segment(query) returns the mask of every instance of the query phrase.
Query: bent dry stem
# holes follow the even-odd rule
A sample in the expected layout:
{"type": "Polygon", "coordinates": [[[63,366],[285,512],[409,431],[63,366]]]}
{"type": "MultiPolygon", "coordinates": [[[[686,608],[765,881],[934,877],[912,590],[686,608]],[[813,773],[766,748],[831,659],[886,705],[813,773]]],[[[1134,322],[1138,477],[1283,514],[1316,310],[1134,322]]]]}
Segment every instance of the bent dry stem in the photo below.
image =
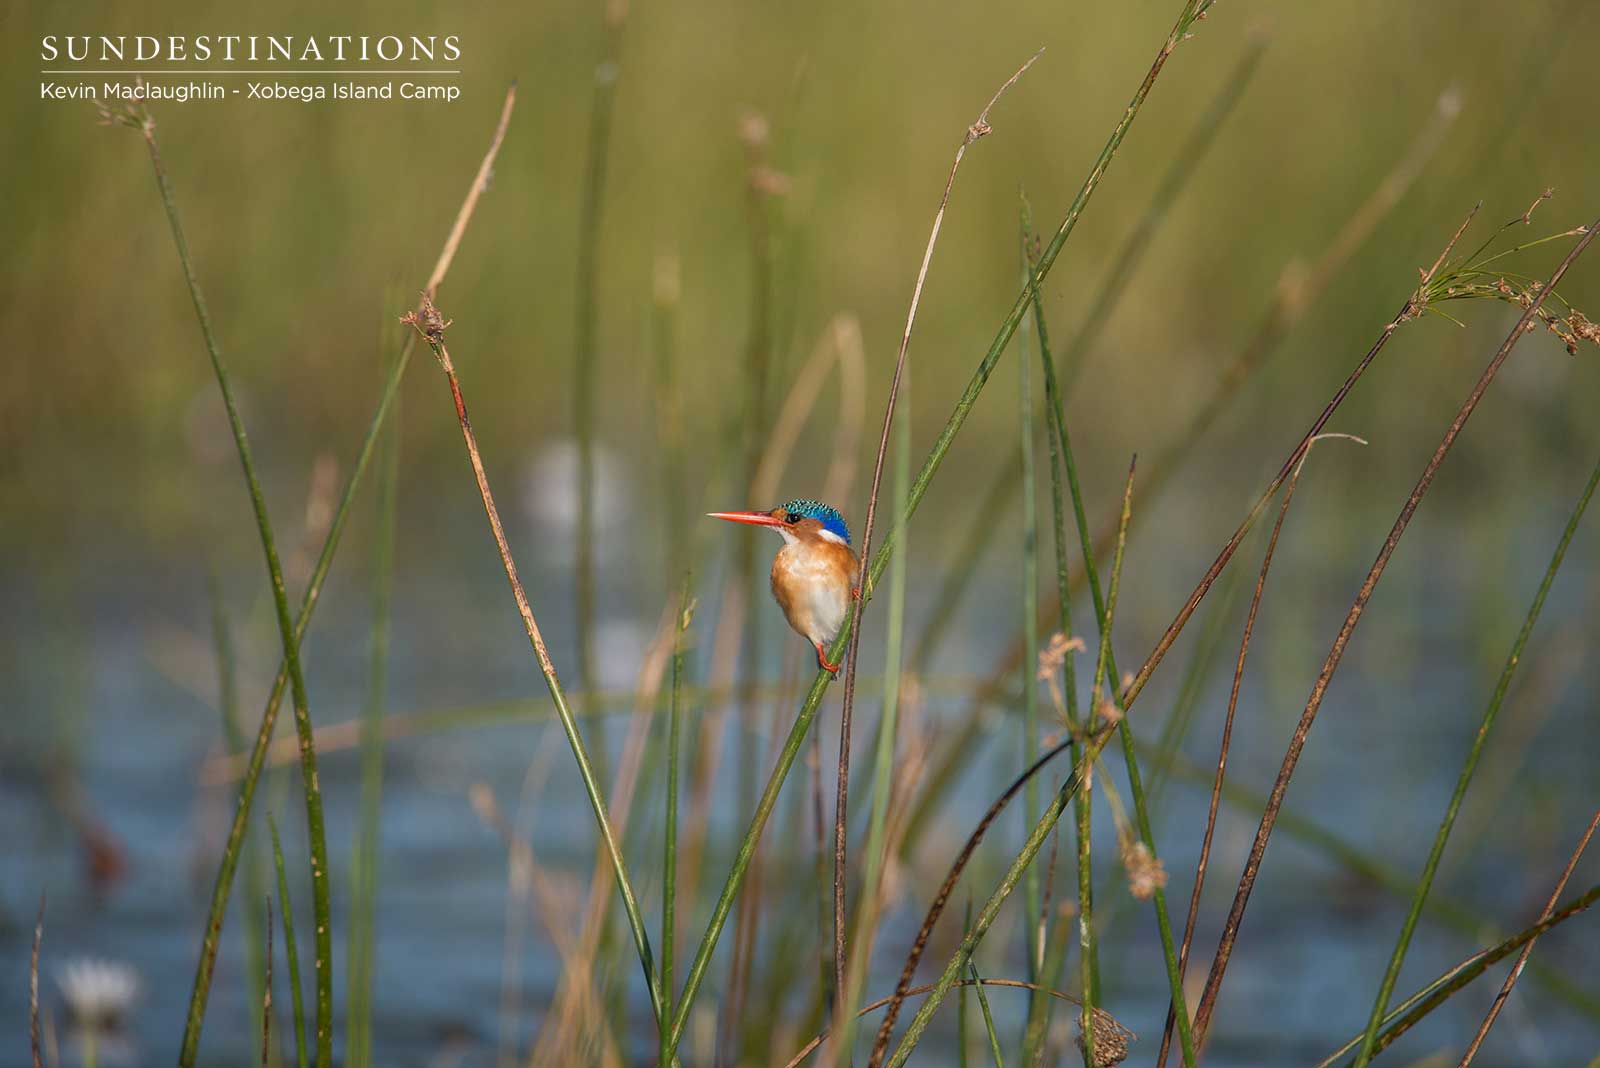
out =
{"type": "Polygon", "coordinates": [[[493,498],[453,364],[443,338],[450,322],[441,317],[427,292],[422,293],[419,313],[407,313],[401,321],[414,327],[433,352],[448,381],[461,431],[480,495],[512,593],[575,760],[617,881],[657,1021],[665,1015],[660,978],[655,971],[648,937],[631,880],[586,747],[551,660],[520,579],[493,498]]]}
{"type": "MultiPolygon", "coordinates": [[[[1291,777],[1329,685],[1354,630],[1400,540],[1454,442],[1515,345],[1529,328],[1545,299],[1593,239],[1600,219],[1586,230],[1528,306],[1464,400],[1410,494],[1356,596],[1326,658],[1286,752],[1243,871],[1196,1015],[1195,1030],[1202,1044],[1226,966],[1270,836],[1291,777]]],[[[1385,333],[1387,337],[1403,319],[1420,315],[1426,306],[1427,284],[1433,272],[1426,272],[1417,294],[1385,333]]],[[[1366,1061],[1368,1054],[1357,1058],[1357,1068],[1366,1061]]]]}

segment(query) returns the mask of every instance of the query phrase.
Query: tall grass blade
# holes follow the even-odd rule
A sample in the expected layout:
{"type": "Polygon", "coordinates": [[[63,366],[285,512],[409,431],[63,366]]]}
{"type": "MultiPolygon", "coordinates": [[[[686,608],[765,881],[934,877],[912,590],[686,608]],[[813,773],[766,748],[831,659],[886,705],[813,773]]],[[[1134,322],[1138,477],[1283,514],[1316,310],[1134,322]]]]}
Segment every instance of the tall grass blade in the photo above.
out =
{"type": "MultiPolygon", "coordinates": [[[[1038,286],[1033,286],[1032,315],[1038,340],[1045,387],[1048,453],[1050,466],[1059,634],[1070,641],[1072,634],[1069,550],[1065,518],[1063,437],[1058,431],[1058,417],[1063,403],[1038,286]]],[[[1094,1004],[1099,1000],[1098,952],[1095,944],[1092,866],[1092,791],[1082,790],[1074,798],[1077,884],[1077,923],[1080,958],[1079,976],[1085,1017],[1092,1021],[1094,1004]]],[[[1031,1068],[1040,1056],[1047,1032],[1052,998],[1032,998],[1024,1044],[1024,1065],[1031,1068]]],[[[1076,736],[1083,729],[1078,710],[1076,666],[1070,647],[1062,660],[1064,708],[1069,731],[1076,736]]],[[[1021,204],[1025,260],[1032,284],[1034,239],[1031,206],[1024,194],[1021,204]]],[[[1040,982],[1053,986],[1065,955],[1065,940],[1050,939],[1051,946],[1060,945],[1054,968],[1040,982]]],[[[1072,748],[1073,769],[1079,768],[1083,757],[1080,745],[1072,748]]],[[[1025,672],[1024,685],[1034,691],[1038,681],[1025,672]]],[[[1038,649],[1036,635],[1028,650],[1038,649]]],[[[1029,666],[1029,657],[1023,657],[1024,667],[1029,666]]]]}
{"type": "MultiPolygon", "coordinates": [[[[275,732],[277,714],[289,683],[288,663],[285,657],[274,679],[241,782],[237,803],[214,884],[180,1052],[180,1065],[192,1066],[196,1054],[226,908],[259,778],[275,732]]],[[[377,438],[393,403],[414,343],[408,338],[387,379],[306,586],[294,627],[295,643],[302,642],[329,571],[357,489],[374,452],[377,438]]],[[[515,100],[515,87],[507,93],[493,137],[428,280],[427,290],[433,293],[446,275],[482,192],[486,189],[493,165],[508,126],[515,100]]]]}
{"type": "Polygon", "coordinates": [[[1482,715],[1426,860],[1378,991],[1361,1046],[1355,1058],[1355,1068],[1363,1068],[1373,1055],[1377,1037],[1404,959],[1460,808],[1483,750],[1530,637],[1570,544],[1600,480],[1600,463],[1597,463],[1571,513],[1505,661],[1494,689],[1482,715]]]}
{"type": "MultiPolygon", "coordinates": [[[[1499,961],[1527,945],[1548,930],[1585,911],[1600,900],[1600,884],[1596,884],[1533,925],[1491,947],[1469,957],[1403,1001],[1383,1019],[1384,1028],[1374,1045],[1373,1054],[1380,1053],[1413,1026],[1499,961]]],[[[1365,1039],[1364,1031],[1319,1063],[1315,1068],[1329,1068],[1342,1057],[1358,1047],[1365,1039]]]]}
{"type": "MultiPolygon", "coordinates": [[[[170,180],[159,152],[153,120],[146,116],[141,128],[184,277],[225,408],[251,502],[269,576],[287,673],[290,680],[296,729],[299,736],[310,853],[316,935],[317,1017],[316,1034],[319,1068],[330,1068],[332,1061],[331,909],[329,900],[326,839],[313,736],[303,675],[282,571],[269,518],[247,436],[183,232],[170,180]]],[[[196,1055],[204,1002],[203,996],[192,1008],[180,1063],[192,1066],[196,1055]]],[[[215,939],[215,932],[208,929],[208,940],[215,939]]]]}
{"type": "Polygon", "coordinates": [[[665,818],[662,881],[663,898],[660,971],[663,1009],[659,1022],[659,1065],[671,1065],[670,1028],[675,987],[674,962],[677,922],[676,894],[677,888],[677,850],[681,697],[684,668],[684,639],[691,622],[693,608],[689,598],[690,578],[686,572],[682,585],[672,654],[671,687],[667,729],[665,818]]]}
{"type": "Polygon", "coordinates": [[[286,966],[289,974],[292,1014],[295,1036],[296,1061],[298,1068],[307,1068],[308,1056],[306,1037],[306,1025],[296,938],[294,932],[292,905],[280,841],[275,819],[269,814],[268,821],[277,880],[280,907],[286,950],[286,966]]]}

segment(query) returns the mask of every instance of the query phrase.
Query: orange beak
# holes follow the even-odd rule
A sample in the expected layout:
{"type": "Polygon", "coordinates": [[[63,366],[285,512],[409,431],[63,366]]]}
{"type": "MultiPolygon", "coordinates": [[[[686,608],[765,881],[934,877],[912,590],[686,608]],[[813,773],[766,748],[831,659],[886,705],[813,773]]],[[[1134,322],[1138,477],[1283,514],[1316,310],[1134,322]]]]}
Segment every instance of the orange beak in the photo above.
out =
{"type": "Polygon", "coordinates": [[[744,524],[776,527],[784,525],[782,521],[765,512],[753,511],[738,511],[736,512],[706,513],[710,517],[744,524]]]}

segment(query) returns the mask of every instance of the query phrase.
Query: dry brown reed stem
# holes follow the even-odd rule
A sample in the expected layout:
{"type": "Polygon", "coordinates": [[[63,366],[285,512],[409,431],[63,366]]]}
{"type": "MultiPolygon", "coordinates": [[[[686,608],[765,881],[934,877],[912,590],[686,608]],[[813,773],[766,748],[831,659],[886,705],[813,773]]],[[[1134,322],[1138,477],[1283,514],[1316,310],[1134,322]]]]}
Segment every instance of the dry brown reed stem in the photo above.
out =
{"type": "MultiPolygon", "coordinates": [[[[1039,984],[1021,980],[983,977],[979,979],[958,979],[951,985],[969,987],[978,985],[1029,990],[1072,1004],[1082,1005],[1081,999],[1065,992],[1048,988],[1039,984]]],[[[797,1068],[831,1033],[825,1030],[813,1038],[785,1064],[783,1068],[797,1068]]],[[[1137,1035],[1104,1010],[1096,1009],[1096,1025],[1104,1023],[1129,1038],[1136,1039],[1137,1035]]],[[[889,1004],[895,1000],[893,995],[878,999],[861,1008],[855,1015],[859,1018],[889,1004]]],[[[907,990],[906,996],[918,996],[931,992],[937,984],[926,984],[907,990]]]]}
{"type": "MultiPolygon", "coordinates": [[[[913,289],[887,399],[862,531],[857,582],[841,709],[839,752],[837,770],[834,848],[834,962],[835,990],[841,995],[849,989],[846,980],[846,887],[848,790],[852,720],[862,616],[871,594],[868,582],[872,538],[884,465],[898,396],[920,300],[956,176],[968,147],[992,131],[988,118],[993,107],[1043,53],[1039,49],[1000,86],[965,133],[957,149],[935,216],[913,289]]],[[[849,1030],[849,1009],[842,995],[835,1001],[836,1026],[849,1030]]],[[[844,1050],[843,1056],[847,1062],[850,1054],[844,1050]]]]}
{"type": "MultiPolygon", "coordinates": [[[[752,508],[775,499],[803,427],[821,396],[819,375],[835,364],[839,370],[841,418],[822,500],[845,500],[854,477],[856,452],[865,415],[864,354],[859,323],[851,312],[837,313],[819,336],[811,355],[780,406],[780,417],[754,466],[751,485],[745,488],[752,508]]],[[[733,676],[744,631],[746,601],[739,580],[725,584],[711,642],[711,663],[707,678],[718,699],[703,701],[703,720],[693,766],[691,792],[679,867],[682,877],[679,898],[688,902],[696,899],[713,785],[720,765],[725,721],[733,691],[733,676]]]]}
{"type": "MultiPolygon", "coordinates": [[[[1489,1030],[1492,1026],[1524,969],[1537,940],[1537,935],[1526,943],[1490,1007],[1485,1017],[1459,1063],[1458,1068],[1469,1068],[1489,1030]]],[[[1597,809],[1569,859],[1536,923],[1543,923],[1550,918],[1557,906],[1560,896],[1600,823],[1600,809],[1597,809]]]]}
{"type": "MultiPolygon", "coordinates": [[[[605,1022],[596,1012],[604,1000],[595,988],[595,960],[611,904],[612,872],[603,846],[597,846],[586,905],[583,910],[576,958],[565,966],[549,1016],[557,1026],[543,1028],[533,1058],[533,1063],[559,1063],[564,1051],[570,1051],[585,1023],[604,1028],[605,1022]]],[[[637,675],[634,710],[608,802],[616,836],[625,836],[653,716],[656,700],[673,646],[676,617],[676,604],[670,599],[664,608],[637,675]]]]}
{"type": "Polygon", "coordinates": [[[493,172],[494,164],[506,133],[515,103],[517,86],[514,81],[507,92],[490,145],[482,160],[434,267],[423,290],[431,298],[436,295],[438,288],[448,271],[481,195],[488,188],[493,172]]]}
{"type": "MultiPolygon", "coordinates": [[[[1180,977],[1185,974],[1197,919],[1222,791],[1233,726],[1245,663],[1259,607],[1277,544],[1306,459],[1309,455],[1309,447],[1295,467],[1285,492],[1278,516],[1270,535],[1245,621],[1220,740],[1218,760],[1209,803],[1207,820],[1198,859],[1178,961],[1180,977]]],[[[1169,1003],[1157,1065],[1163,1068],[1169,1052],[1176,1007],[1169,1003]]],[[[1328,437],[1345,437],[1365,445],[1365,440],[1342,434],[1323,434],[1313,439],[1311,444],[1328,437]]]]}
{"type": "Polygon", "coordinates": [[[29,1024],[30,1044],[33,1068],[42,1068],[39,998],[38,986],[40,953],[44,924],[46,897],[41,893],[37,915],[29,968],[29,1024]]]}
{"type": "MultiPolygon", "coordinates": [[[[1415,136],[1408,151],[1349,217],[1320,256],[1308,269],[1296,258],[1283,265],[1275,285],[1273,299],[1255,332],[1223,371],[1208,397],[1178,436],[1145,465],[1146,495],[1152,497],[1187,457],[1193,454],[1193,441],[1208,429],[1278,344],[1297,323],[1409,189],[1439,147],[1460,110],[1459,96],[1452,88],[1441,95],[1429,123],[1415,136]]],[[[983,685],[974,692],[973,704],[982,705],[996,701],[1025,658],[1033,655],[1019,637],[983,685]]],[[[1108,552],[1116,537],[1117,518],[1113,513],[1095,536],[1093,545],[1097,555],[1108,552]]],[[[1059,602],[1053,597],[1040,608],[1040,627],[1047,627],[1060,616],[1059,602]]],[[[1332,406],[1337,407],[1352,382],[1347,382],[1332,406]]],[[[1073,581],[1078,589],[1087,576],[1081,571],[1073,581]]],[[[1293,453],[1282,469],[1286,472],[1298,459],[1293,453]]],[[[1282,485],[1276,482],[1267,496],[1282,485]]]]}
{"type": "Polygon", "coordinates": [[[1125,707],[1133,703],[1199,604],[1226,566],[1271,499],[1337,410],[1401,324],[1422,314],[1421,296],[1430,280],[1436,275],[1478,211],[1476,206],[1462,223],[1429,269],[1423,272],[1420,285],[1382,332],[1299,441],[1195,588],[1127,688],[1124,697],[1125,707]]]}
{"type": "MultiPolygon", "coordinates": [[[[1530,330],[1540,305],[1594,238],[1600,220],[1596,220],[1574,245],[1527,308],[1486,367],[1454,417],[1403,506],[1357,594],[1318,675],[1301,718],[1290,741],[1249,854],[1219,944],[1195,1019],[1196,1045],[1203,1044],[1218,993],[1263,856],[1292,775],[1328,687],[1369,600],[1399,542],[1449,450],[1519,339],[1530,330]]],[[[1423,283],[1398,319],[1384,330],[1386,338],[1401,321],[1422,314],[1426,284],[1443,260],[1443,255],[1432,271],[1424,272],[1423,283]]]]}
{"type": "Polygon", "coordinates": [[[451,323],[440,315],[427,293],[422,294],[419,313],[407,313],[401,321],[412,326],[426,341],[447,378],[471,466],[508,583],[572,751],[607,855],[610,860],[627,913],[653,1008],[659,1021],[662,1009],[648,941],[622,853],[618,835],[614,832],[596,775],[520,579],[497,510],[444,335],[451,323]]]}

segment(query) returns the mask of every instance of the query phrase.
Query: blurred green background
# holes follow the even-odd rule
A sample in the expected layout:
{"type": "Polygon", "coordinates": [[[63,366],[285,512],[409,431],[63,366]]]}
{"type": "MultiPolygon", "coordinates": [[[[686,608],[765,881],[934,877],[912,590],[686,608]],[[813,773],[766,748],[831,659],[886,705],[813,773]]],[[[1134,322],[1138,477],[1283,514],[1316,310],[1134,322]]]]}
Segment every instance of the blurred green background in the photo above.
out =
{"type": "MultiPolygon", "coordinates": [[[[189,769],[210,744],[203,655],[187,674],[177,633],[206,640],[206,571],[220,574],[249,673],[270,674],[277,654],[255,534],[211,375],[138,136],[98,125],[91,105],[37,100],[37,41],[43,33],[460,34],[463,97],[455,103],[198,102],[154,107],[163,154],[292,568],[320,457],[340,485],[375,404],[395,320],[424,281],[494,124],[507,83],[518,81],[519,101],[493,180],[439,297],[477,432],[557,663],[572,676],[571,475],[575,278],[592,82],[605,42],[599,5],[278,4],[270,11],[181,2],[6,6],[1,102],[8,144],[0,292],[8,355],[0,384],[0,652],[3,762],[20,803],[8,821],[35,859],[1,879],[9,949],[41,879],[72,882],[69,837],[30,768],[73,762],[139,867],[142,844],[184,831],[192,790],[139,809],[153,774],[134,758],[160,749],[189,769]],[[109,765],[103,749],[136,721],[135,739],[109,765]]],[[[664,567],[650,301],[662,257],[680,265],[676,336],[689,427],[690,512],[774,504],[737,499],[739,409],[752,280],[745,117],[764,116],[783,190],[766,202],[773,242],[772,400],[777,405],[833,315],[854,312],[865,337],[867,439],[876,431],[912,283],[954,147],[993,89],[1038,47],[1045,55],[999,105],[957,180],[911,347],[913,455],[920,460],[1018,291],[1017,189],[1053,230],[1170,26],[1177,4],[774,4],[716,1],[689,6],[635,2],[627,12],[598,261],[599,573],[604,683],[622,686],[674,580],[664,567]]],[[[1091,506],[1111,514],[1129,454],[1156,455],[1175,440],[1286,284],[1303,276],[1431,128],[1439,144],[1206,434],[1193,442],[1130,541],[1121,657],[1136,665],[1282,457],[1398,307],[1470,207],[1483,202],[1479,238],[1554,187],[1525,236],[1570,229],[1600,214],[1598,5],[1580,2],[1261,5],[1225,0],[1176,53],[1046,284],[1046,306],[1059,347],[1087,317],[1105,266],[1143,214],[1170,160],[1258,34],[1268,42],[1258,71],[1164,222],[1102,333],[1072,397],[1073,432],[1091,506]],[[1461,111],[1442,128],[1436,115],[1447,92],[1461,111]]],[[[1301,775],[1314,812],[1414,871],[1481,702],[1600,441],[1593,413],[1600,351],[1570,355],[1542,331],[1520,346],[1445,465],[1364,625],[1301,775]]],[[[1265,784],[1328,640],[1423,462],[1517,313],[1504,304],[1463,306],[1464,329],[1437,318],[1406,326],[1331,425],[1372,443],[1319,450],[1298,499],[1252,698],[1271,719],[1240,765],[1248,783],[1265,784]]],[[[395,702],[409,709],[539,693],[541,684],[515,628],[439,374],[419,355],[403,384],[395,702]]],[[[1457,890],[1479,889],[1509,925],[1548,884],[1594,798],[1594,666],[1567,654],[1506,780],[1506,809],[1477,827],[1490,872],[1464,858],[1457,890]]],[[[1014,349],[975,410],[913,524],[911,631],[1017,430],[1014,349]]],[[[312,706],[320,722],[351,716],[361,695],[371,504],[358,508],[314,634],[312,706]]],[[[942,669],[986,671],[1016,626],[1017,517],[1005,512],[942,669]]],[[[1600,555],[1586,527],[1558,584],[1545,625],[1581,649],[1593,623],[1600,555]]],[[[783,483],[782,496],[818,495],[838,423],[830,384],[783,483]]],[[[1334,1032],[1361,1022],[1398,914],[1381,911],[1369,921],[1334,1032]]],[[[184,989],[198,927],[189,900],[160,959],[154,982],[184,989]]],[[[713,605],[735,536],[696,529],[703,602],[713,605]]],[[[1561,286],[1572,305],[1600,314],[1600,268],[1591,255],[1561,286]]],[[[1303,1047],[1242,1025],[1241,1063],[1303,1047]]],[[[1596,1045],[1595,1022],[1561,1017],[1559,1050],[1596,1045]]],[[[858,526],[873,457],[863,442],[854,499],[833,502],[858,526]]],[[[985,777],[946,832],[956,839],[992,791],[985,777]]],[[[583,868],[587,825],[574,809],[565,856],[583,868]]],[[[354,763],[332,760],[328,790],[354,796],[354,763]]],[[[1543,278],[1567,246],[1553,243],[1519,262],[1543,278]]],[[[160,1058],[179,1025],[171,1011],[148,1026],[160,1058]]],[[[762,631],[772,657],[792,640],[769,613],[762,631]]],[[[1242,973],[1235,1008],[1273,1000],[1242,973]]],[[[1147,703],[1153,717],[1175,690],[1175,662],[1147,703]]],[[[1205,719],[1185,751],[1203,760],[1214,744],[1205,719]]],[[[1549,949],[1574,963],[1593,928],[1549,949]]],[[[1009,747],[986,765],[998,784],[1016,765],[1009,747]]],[[[498,844],[477,842],[491,883],[498,844]]]]}

